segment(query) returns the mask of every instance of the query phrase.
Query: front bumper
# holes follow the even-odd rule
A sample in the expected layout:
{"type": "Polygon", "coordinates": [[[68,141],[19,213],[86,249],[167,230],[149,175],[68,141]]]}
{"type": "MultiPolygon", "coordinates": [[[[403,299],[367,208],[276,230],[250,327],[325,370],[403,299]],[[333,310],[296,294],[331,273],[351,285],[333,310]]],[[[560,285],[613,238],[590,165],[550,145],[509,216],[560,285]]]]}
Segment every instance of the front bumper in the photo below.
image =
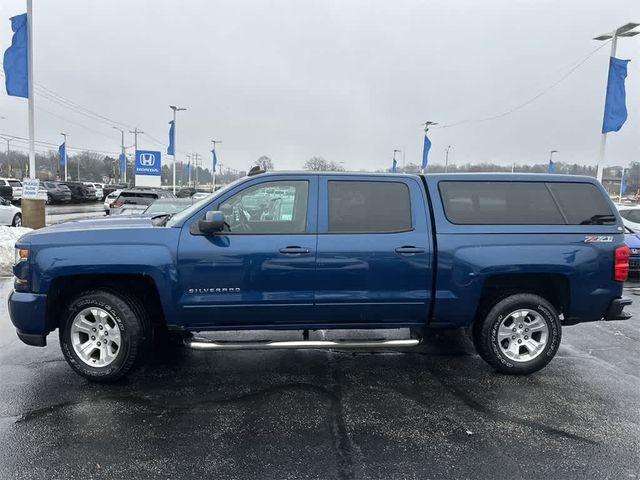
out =
{"type": "Polygon", "coordinates": [[[12,323],[16,328],[18,337],[26,344],[36,346],[46,346],[46,336],[50,330],[48,327],[46,319],[46,295],[26,292],[19,292],[13,291],[10,295],[8,300],[9,312],[12,323]]]}
{"type": "Polygon", "coordinates": [[[632,317],[631,313],[625,312],[623,311],[625,306],[631,305],[632,301],[630,298],[615,298],[611,303],[604,318],[607,321],[626,320],[632,317]]]}

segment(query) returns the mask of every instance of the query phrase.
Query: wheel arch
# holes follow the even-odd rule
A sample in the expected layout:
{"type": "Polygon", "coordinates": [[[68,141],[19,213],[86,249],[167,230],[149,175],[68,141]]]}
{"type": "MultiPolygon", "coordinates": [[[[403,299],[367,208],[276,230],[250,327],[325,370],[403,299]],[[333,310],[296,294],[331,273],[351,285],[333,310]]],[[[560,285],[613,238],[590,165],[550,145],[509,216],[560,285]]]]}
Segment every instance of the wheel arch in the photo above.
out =
{"type": "Polygon", "coordinates": [[[51,331],[60,326],[61,316],[69,302],[78,295],[85,291],[99,289],[107,290],[128,296],[133,295],[144,305],[153,327],[161,327],[166,326],[166,319],[157,285],[150,275],[141,273],[135,274],[79,274],[58,277],[52,280],[48,291],[46,307],[46,319],[48,330],[51,331]]]}

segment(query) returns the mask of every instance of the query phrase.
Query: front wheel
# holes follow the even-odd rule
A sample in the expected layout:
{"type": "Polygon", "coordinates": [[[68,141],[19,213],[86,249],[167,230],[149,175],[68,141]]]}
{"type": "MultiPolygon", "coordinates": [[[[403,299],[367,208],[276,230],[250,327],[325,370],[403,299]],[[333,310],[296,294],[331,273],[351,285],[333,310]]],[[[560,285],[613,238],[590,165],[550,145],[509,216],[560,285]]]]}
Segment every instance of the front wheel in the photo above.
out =
{"type": "Polygon", "coordinates": [[[117,292],[108,290],[91,290],[83,293],[70,303],[64,314],[64,322],[59,331],[61,348],[66,360],[75,371],[89,380],[99,382],[108,382],[120,379],[137,366],[147,343],[148,321],[143,308],[136,298],[117,292]]]}
{"type": "Polygon", "coordinates": [[[515,294],[501,300],[492,306],[484,318],[478,319],[473,330],[473,340],[479,355],[499,372],[511,374],[528,374],[540,370],[550,362],[558,350],[561,338],[561,323],[554,307],[542,297],[532,294],[515,294]]]}
{"type": "Polygon", "coordinates": [[[21,227],[22,225],[22,217],[20,213],[17,213],[13,218],[12,222],[12,226],[15,227],[21,227]]]}

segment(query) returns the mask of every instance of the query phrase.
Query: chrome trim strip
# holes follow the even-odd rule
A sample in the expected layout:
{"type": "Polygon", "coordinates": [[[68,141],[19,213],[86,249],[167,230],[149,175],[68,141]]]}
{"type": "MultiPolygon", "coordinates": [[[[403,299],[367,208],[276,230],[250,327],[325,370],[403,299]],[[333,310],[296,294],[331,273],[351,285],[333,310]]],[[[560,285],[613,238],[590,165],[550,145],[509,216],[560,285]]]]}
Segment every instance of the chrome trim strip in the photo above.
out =
{"type": "Polygon", "coordinates": [[[313,340],[301,341],[275,341],[248,343],[236,342],[222,343],[203,340],[199,341],[197,337],[193,339],[188,339],[184,341],[185,345],[191,349],[200,350],[257,350],[280,349],[320,349],[343,348],[347,349],[364,348],[413,347],[419,345],[420,340],[416,339],[373,341],[366,340],[360,341],[330,341],[326,340],[318,341],[313,340]]]}

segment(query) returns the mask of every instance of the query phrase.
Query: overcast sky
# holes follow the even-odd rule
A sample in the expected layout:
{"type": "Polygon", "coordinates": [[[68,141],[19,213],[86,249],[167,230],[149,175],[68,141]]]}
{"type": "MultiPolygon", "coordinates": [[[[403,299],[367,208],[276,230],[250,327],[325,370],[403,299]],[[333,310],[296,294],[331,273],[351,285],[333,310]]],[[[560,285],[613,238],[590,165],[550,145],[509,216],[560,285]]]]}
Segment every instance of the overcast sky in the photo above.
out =
{"type": "MultiPolygon", "coordinates": [[[[100,115],[149,132],[160,144],[141,134],[140,148],[165,149],[171,103],[189,108],[179,113],[177,140],[179,153],[197,152],[209,159],[210,139],[220,139],[219,160],[226,166],[244,170],[262,154],[272,157],[277,169],[299,169],[308,157],[319,155],[353,169],[381,169],[390,167],[393,148],[405,149],[407,162],[420,162],[422,138],[421,121],[430,120],[446,123],[495,115],[521,104],[546,88],[600,44],[591,38],[630,21],[640,22],[639,0],[501,0],[382,1],[348,0],[228,1],[202,0],[34,0],[34,82],[100,115]]],[[[431,129],[432,149],[429,162],[443,163],[445,146],[451,145],[451,162],[543,163],[551,149],[560,150],[556,160],[592,164],[597,163],[609,51],[608,44],[563,82],[526,107],[498,120],[431,129]]],[[[69,133],[69,145],[119,153],[120,135],[109,123],[90,119],[36,94],[36,139],[59,143],[61,130],[69,133]]],[[[640,158],[640,36],[618,41],[618,58],[631,58],[627,83],[628,121],[620,132],[608,135],[608,163],[625,164],[640,158]]],[[[0,133],[27,136],[26,100],[6,96],[3,87],[0,97],[0,133]]],[[[0,51],[11,43],[9,17],[26,11],[25,0],[2,0],[0,7],[0,51]]],[[[126,143],[133,144],[132,135],[127,134],[126,143]]]]}

